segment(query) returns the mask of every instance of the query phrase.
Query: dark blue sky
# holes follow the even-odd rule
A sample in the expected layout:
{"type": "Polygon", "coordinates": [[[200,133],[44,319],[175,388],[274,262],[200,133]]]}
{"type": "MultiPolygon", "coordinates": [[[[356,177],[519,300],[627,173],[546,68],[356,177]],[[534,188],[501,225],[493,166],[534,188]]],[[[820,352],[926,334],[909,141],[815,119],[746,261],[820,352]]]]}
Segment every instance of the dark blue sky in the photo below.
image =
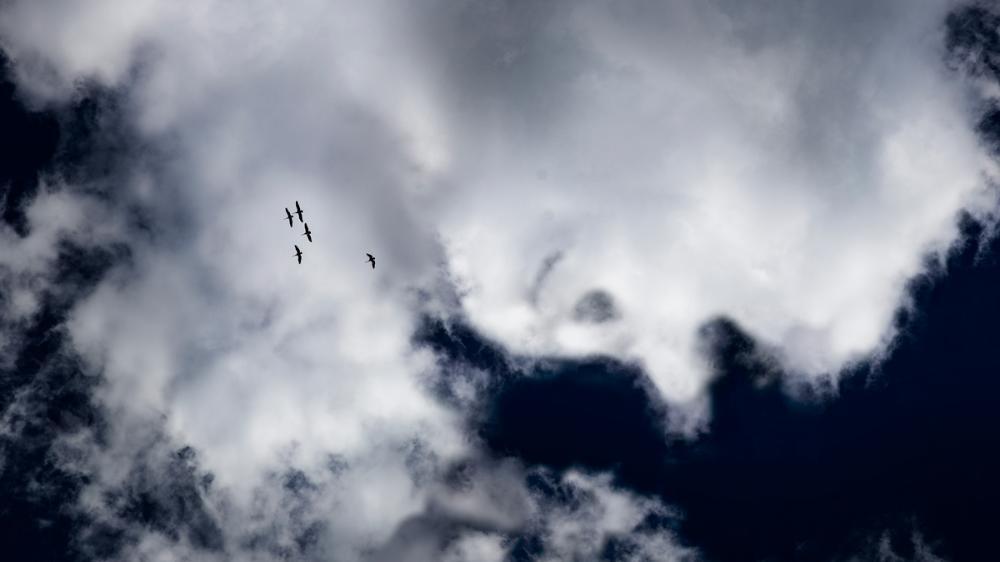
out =
{"type": "MultiPolygon", "coordinates": [[[[823,393],[796,385],[741,328],[722,317],[703,326],[701,335],[717,366],[709,392],[711,418],[697,438],[668,439],[660,422],[668,407],[653,397],[651,384],[640,370],[605,358],[581,361],[541,360],[529,377],[514,371],[505,351],[461,323],[447,325],[429,319],[415,339],[457,367],[469,364],[490,374],[483,408],[468,417],[468,428],[494,458],[514,457],[543,474],[558,474],[570,468],[611,472],[617,485],[678,508],[679,518],[646,520],[644,526],[672,528],[682,543],[698,550],[708,560],[823,560],[876,557],[882,536],[901,559],[918,559],[922,547],[947,560],[991,560],[1000,494],[1000,366],[1000,242],[990,226],[957,216],[962,234],[944,264],[929,263],[930,274],[909,283],[913,307],[897,314],[898,339],[882,363],[858,365],[823,393]]],[[[11,560],[82,560],[113,554],[126,538],[124,529],[96,527],[74,505],[86,477],[66,472],[51,461],[51,448],[57,436],[87,426],[100,434],[108,420],[91,399],[97,381],[56,353],[64,341],[59,327],[71,305],[93,287],[112,263],[130,258],[126,247],[62,247],[57,282],[68,290],[46,297],[40,314],[25,329],[17,357],[0,371],[0,409],[12,417],[15,433],[0,437],[0,558],[11,560]],[[15,395],[27,396],[23,409],[8,411],[15,395]]],[[[57,167],[66,174],[105,174],[129,150],[117,123],[98,120],[98,108],[115,100],[96,94],[58,112],[31,112],[17,100],[4,59],[0,96],[0,185],[4,188],[0,217],[20,235],[26,235],[25,206],[34,195],[39,175],[57,167]]],[[[218,549],[218,534],[192,489],[210,485],[193,451],[178,447],[167,495],[142,484],[142,474],[118,502],[120,513],[152,528],[183,535],[200,548],[218,549]]],[[[967,71],[1000,78],[998,21],[984,11],[970,10],[951,18],[949,41],[956,65],[967,53],[979,53],[967,71]]],[[[984,141],[996,146],[1000,135],[1000,108],[985,107],[981,130],[984,141]]],[[[539,552],[540,536],[514,535],[513,560],[530,560],[539,552]]],[[[627,547],[612,540],[603,549],[606,560],[618,559],[627,547]]],[[[546,478],[531,480],[537,492],[559,498],[546,478]]],[[[440,400],[450,402],[447,381],[440,381],[440,400]]]]}

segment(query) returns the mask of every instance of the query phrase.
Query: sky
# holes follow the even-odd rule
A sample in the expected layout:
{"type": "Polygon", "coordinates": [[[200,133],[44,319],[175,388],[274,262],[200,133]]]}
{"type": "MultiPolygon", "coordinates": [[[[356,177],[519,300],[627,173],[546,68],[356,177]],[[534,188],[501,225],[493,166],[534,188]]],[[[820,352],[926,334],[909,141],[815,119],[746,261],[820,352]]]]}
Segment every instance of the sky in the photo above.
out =
{"type": "Polygon", "coordinates": [[[995,341],[1000,271],[996,190],[1000,149],[1000,11],[988,3],[935,0],[600,1],[430,0],[321,1],[9,0],[0,4],[0,547],[18,561],[503,561],[982,560],[991,554],[1000,469],[995,341]],[[314,241],[284,216],[299,201],[314,241]]]}

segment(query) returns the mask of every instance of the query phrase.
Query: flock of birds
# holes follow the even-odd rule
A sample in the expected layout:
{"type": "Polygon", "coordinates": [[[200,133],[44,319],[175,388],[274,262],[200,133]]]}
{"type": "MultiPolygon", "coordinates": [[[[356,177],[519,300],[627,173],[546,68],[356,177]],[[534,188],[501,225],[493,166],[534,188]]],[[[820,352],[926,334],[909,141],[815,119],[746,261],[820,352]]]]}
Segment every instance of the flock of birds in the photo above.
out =
{"type": "MultiPolygon", "coordinates": [[[[312,233],[309,228],[308,223],[305,223],[303,217],[303,211],[300,206],[298,201],[295,201],[295,212],[300,222],[304,224],[305,231],[302,235],[307,237],[307,239],[311,244],[312,240],[312,233]]],[[[285,208],[286,218],[290,227],[294,227],[293,214],[287,207],[285,208]]],[[[302,257],[303,253],[297,245],[294,245],[296,251],[294,255],[297,259],[298,263],[302,264],[302,257]]],[[[366,252],[367,260],[371,265],[373,270],[375,267],[375,259],[373,255],[366,252]]]]}

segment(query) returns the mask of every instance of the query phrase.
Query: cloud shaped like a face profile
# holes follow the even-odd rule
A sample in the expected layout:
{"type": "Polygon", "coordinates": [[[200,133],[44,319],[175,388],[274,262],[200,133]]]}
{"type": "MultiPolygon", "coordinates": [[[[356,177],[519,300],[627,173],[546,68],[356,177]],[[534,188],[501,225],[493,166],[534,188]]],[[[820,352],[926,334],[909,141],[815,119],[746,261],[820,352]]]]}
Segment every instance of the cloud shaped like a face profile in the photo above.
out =
{"type": "MultiPolygon", "coordinates": [[[[517,352],[572,356],[603,353],[642,363],[665,396],[681,402],[697,395],[708,372],[696,352],[697,327],[723,314],[778,348],[791,368],[814,374],[832,370],[880,345],[907,278],[919,273],[921,256],[950,243],[956,211],[976,204],[990,162],[972,132],[964,88],[941,62],[938,31],[949,2],[772,2],[753,12],[734,2],[620,3],[581,2],[408,3],[383,0],[364,4],[322,1],[178,4],[164,1],[103,0],[86,8],[74,2],[10,2],[0,9],[1,44],[16,60],[24,88],[44,100],[66,99],[82,79],[122,87],[131,124],[169,156],[132,184],[130,196],[154,217],[156,236],[136,243],[134,264],[114,274],[75,312],[70,326],[77,348],[110,379],[104,400],[139,417],[163,412],[170,435],[195,447],[218,481],[248,503],[265,472],[286,463],[303,469],[353,509],[332,525],[350,548],[386,541],[395,525],[422,509],[430,494],[418,476],[467,451],[450,414],[424,393],[417,375],[435,367],[432,357],[409,346],[418,306],[411,290],[432,288],[445,270],[471,323],[517,352]],[[282,221],[282,207],[302,201],[316,242],[309,245],[282,221]],[[345,460],[337,479],[326,474],[329,452],[345,460]],[[374,274],[363,261],[366,250],[380,258],[374,274]],[[293,264],[292,243],[305,250],[303,266],[293,264]]],[[[490,550],[488,536],[466,548],[490,550]]],[[[126,431],[117,446],[134,446],[126,431]]]]}

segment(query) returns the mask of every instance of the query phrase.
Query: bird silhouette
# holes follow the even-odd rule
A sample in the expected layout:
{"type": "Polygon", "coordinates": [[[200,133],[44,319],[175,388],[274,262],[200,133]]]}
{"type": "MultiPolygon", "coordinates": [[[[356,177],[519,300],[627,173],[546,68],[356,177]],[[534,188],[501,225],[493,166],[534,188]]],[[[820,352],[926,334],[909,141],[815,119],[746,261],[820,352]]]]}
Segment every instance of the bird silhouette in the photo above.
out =
{"type": "Polygon", "coordinates": [[[367,261],[371,263],[372,269],[376,268],[375,267],[375,258],[370,253],[366,253],[368,259],[367,261]]]}
{"type": "Polygon", "coordinates": [[[287,207],[285,209],[287,217],[288,222],[290,227],[293,227],[293,217],[291,213],[287,207]]]}
{"type": "Polygon", "coordinates": [[[300,207],[298,201],[295,202],[296,210],[296,214],[297,214],[300,221],[300,222],[304,222],[303,219],[303,211],[300,207]]]}
{"type": "Polygon", "coordinates": [[[311,233],[310,229],[309,231],[308,223],[305,223],[305,231],[302,235],[306,236],[309,241],[312,242],[311,233]]]}
{"type": "Polygon", "coordinates": [[[303,255],[301,251],[297,245],[295,245],[296,252],[295,255],[297,258],[299,264],[303,263],[302,262],[302,255],[303,255]]]}

